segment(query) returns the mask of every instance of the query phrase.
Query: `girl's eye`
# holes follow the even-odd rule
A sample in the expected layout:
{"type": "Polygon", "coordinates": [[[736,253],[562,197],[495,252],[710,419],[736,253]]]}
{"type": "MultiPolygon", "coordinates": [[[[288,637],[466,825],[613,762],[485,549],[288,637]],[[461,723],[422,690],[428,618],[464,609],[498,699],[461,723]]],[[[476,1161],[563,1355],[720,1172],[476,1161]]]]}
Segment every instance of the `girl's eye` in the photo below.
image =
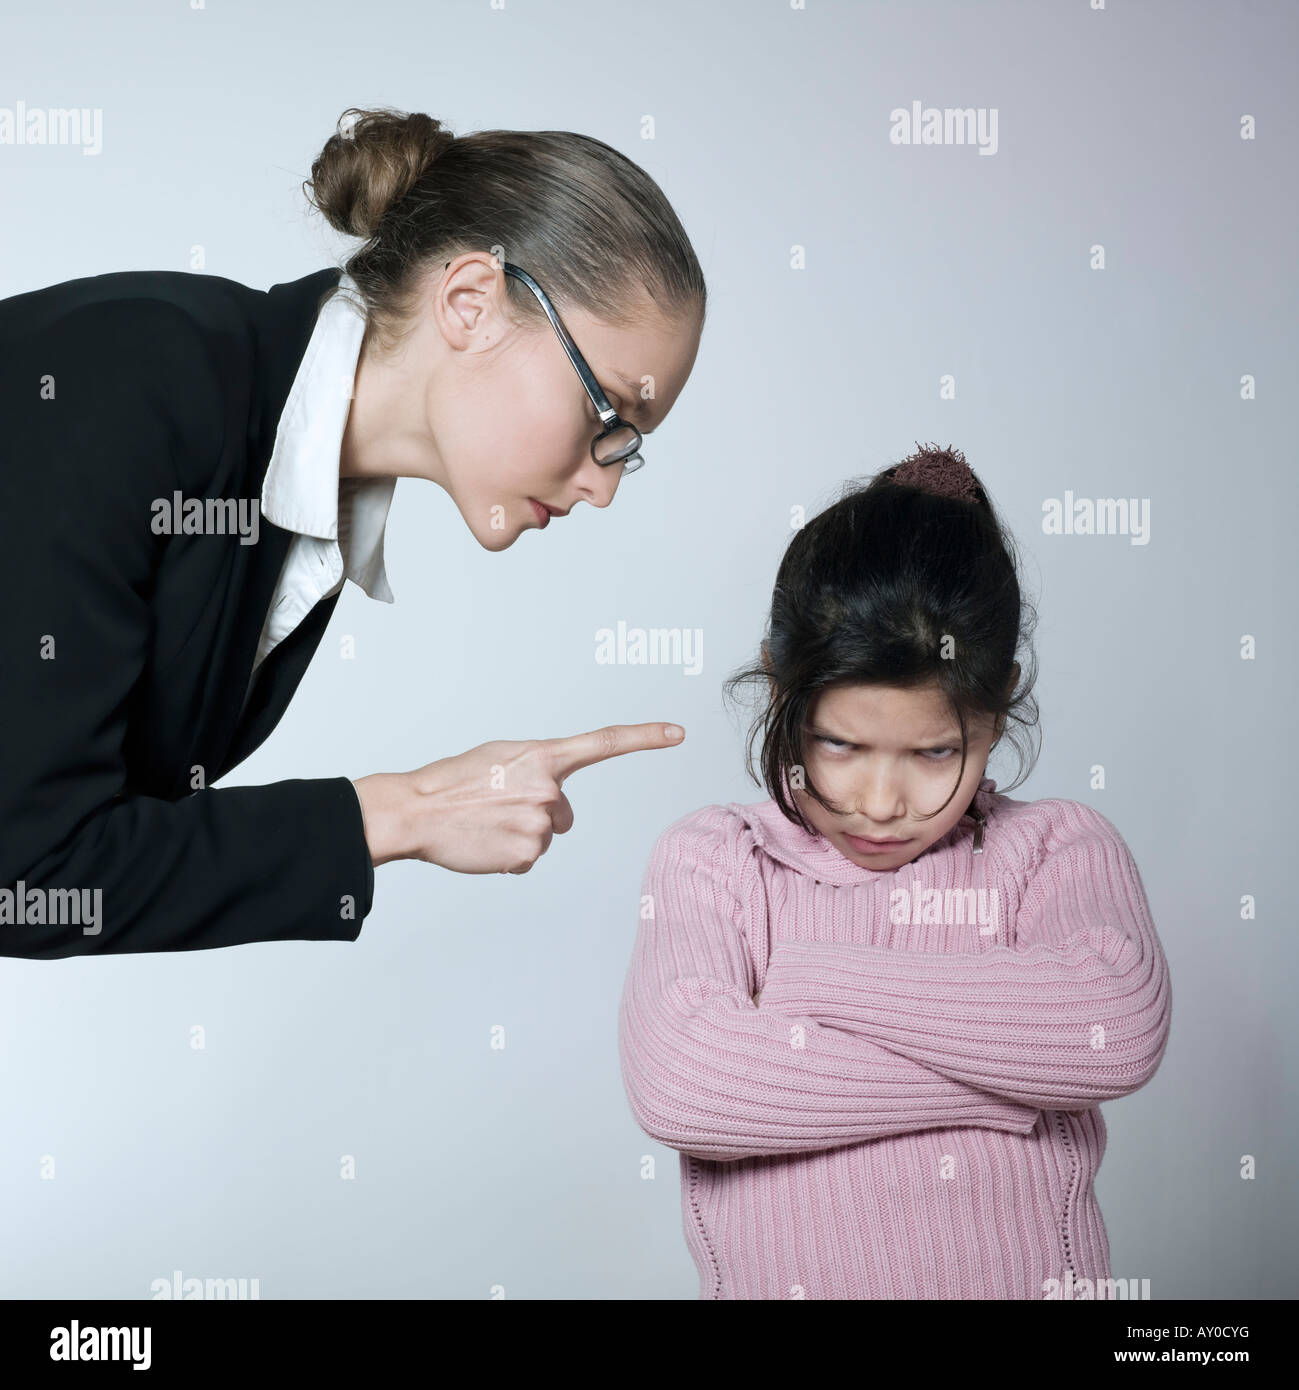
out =
{"type": "MultiPolygon", "coordinates": [[[[959,748],[948,746],[936,749],[918,750],[918,755],[924,760],[936,762],[949,761],[950,757],[959,754],[959,748]]],[[[829,748],[838,750],[850,747],[848,743],[823,735],[815,735],[816,741],[829,748]]]]}

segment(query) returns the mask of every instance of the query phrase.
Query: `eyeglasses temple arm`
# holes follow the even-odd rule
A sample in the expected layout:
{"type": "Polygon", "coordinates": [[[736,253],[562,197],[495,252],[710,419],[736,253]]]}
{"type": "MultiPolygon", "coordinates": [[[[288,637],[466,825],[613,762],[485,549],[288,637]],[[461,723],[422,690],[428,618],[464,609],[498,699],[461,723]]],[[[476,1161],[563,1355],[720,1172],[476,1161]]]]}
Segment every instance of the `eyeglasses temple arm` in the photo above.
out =
{"type": "Polygon", "coordinates": [[[509,263],[503,263],[504,272],[520,279],[530,290],[538,300],[555,330],[569,358],[577,372],[603,423],[608,423],[611,418],[617,418],[617,414],[575,344],[544,292],[534,279],[520,268],[509,263]]]}

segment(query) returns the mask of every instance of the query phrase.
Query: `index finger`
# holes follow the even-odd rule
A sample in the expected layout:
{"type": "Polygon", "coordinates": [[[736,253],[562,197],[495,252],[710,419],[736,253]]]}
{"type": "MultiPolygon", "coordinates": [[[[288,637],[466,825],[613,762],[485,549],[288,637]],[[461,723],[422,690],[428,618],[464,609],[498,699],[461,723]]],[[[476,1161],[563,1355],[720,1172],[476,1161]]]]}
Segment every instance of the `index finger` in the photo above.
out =
{"type": "Polygon", "coordinates": [[[552,775],[562,784],[563,779],[582,768],[607,759],[632,752],[674,746],[680,743],[685,731],[675,724],[646,723],[637,725],[615,725],[572,736],[542,741],[546,746],[546,754],[552,775]]]}

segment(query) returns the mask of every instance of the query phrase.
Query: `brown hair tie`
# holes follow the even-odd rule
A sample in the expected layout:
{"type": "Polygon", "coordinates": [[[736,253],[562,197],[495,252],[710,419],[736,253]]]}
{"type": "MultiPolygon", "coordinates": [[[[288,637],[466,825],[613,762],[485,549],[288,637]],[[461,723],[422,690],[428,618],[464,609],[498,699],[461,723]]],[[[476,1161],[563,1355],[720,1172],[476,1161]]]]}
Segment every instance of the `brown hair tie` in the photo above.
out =
{"type": "Polygon", "coordinates": [[[922,446],[917,442],[918,452],[909,456],[889,472],[890,481],[941,496],[946,496],[973,502],[982,501],[982,489],[960,450],[950,447],[941,449],[933,444],[922,446]]]}

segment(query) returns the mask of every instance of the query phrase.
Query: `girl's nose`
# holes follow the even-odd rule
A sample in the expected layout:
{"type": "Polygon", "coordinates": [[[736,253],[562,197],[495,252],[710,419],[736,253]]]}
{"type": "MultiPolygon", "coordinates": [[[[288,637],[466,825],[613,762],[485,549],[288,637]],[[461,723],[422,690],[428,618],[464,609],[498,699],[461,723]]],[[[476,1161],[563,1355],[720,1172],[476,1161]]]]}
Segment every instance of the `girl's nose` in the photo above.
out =
{"type": "Polygon", "coordinates": [[[883,831],[905,817],[906,813],[905,799],[897,782],[889,776],[880,776],[857,786],[856,813],[874,828],[883,831]]]}

